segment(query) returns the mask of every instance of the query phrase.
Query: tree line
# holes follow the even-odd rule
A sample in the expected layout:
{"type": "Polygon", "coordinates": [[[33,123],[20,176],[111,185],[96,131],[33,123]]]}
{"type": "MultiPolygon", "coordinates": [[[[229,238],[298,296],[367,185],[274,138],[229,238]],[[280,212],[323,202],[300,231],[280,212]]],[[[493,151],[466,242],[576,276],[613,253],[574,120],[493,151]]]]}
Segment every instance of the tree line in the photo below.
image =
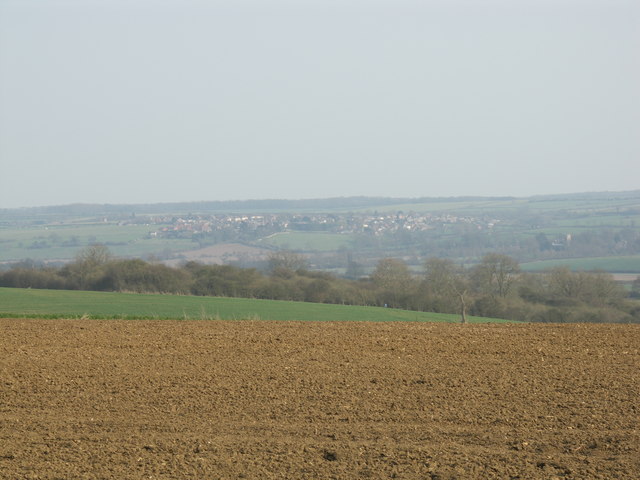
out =
{"type": "Polygon", "coordinates": [[[478,264],[465,268],[448,259],[428,258],[419,274],[412,272],[404,261],[396,258],[385,258],[379,261],[371,275],[357,279],[340,277],[329,273],[309,270],[305,257],[290,251],[275,252],[270,255],[267,267],[263,270],[225,265],[205,265],[192,261],[176,268],[139,259],[114,259],[104,245],[94,245],[82,250],[73,262],[57,268],[22,264],[0,274],[0,286],[6,287],[156,293],[252,298],[385,307],[434,312],[459,314],[462,322],[469,315],[539,322],[613,322],[640,323],[640,304],[629,296],[640,296],[640,280],[635,281],[630,295],[609,274],[602,272],[573,272],[563,266],[541,273],[521,273],[518,262],[510,256],[494,253],[486,254],[478,264]]]}

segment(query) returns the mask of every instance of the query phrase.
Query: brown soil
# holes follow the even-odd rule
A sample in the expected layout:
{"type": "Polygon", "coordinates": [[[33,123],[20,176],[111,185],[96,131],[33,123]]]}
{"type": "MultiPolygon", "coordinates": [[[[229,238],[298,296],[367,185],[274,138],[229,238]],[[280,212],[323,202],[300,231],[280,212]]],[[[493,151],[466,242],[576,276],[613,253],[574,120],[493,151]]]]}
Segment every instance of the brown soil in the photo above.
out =
{"type": "Polygon", "coordinates": [[[178,321],[0,320],[0,478],[7,479],[205,479],[258,478],[324,479],[379,478],[434,479],[470,478],[533,479],[640,478],[639,396],[640,392],[640,327],[616,325],[489,325],[178,321]]]}
{"type": "Polygon", "coordinates": [[[200,263],[208,265],[215,264],[227,264],[231,262],[247,261],[252,262],[266,260],[270,251],[268,249],[233,243],[231,244],[219,244],[195,250],[185,251],[177,253],[178,258],[163,262],[170,266],[176,267],[187,261],[196,261],[200,263]]]}

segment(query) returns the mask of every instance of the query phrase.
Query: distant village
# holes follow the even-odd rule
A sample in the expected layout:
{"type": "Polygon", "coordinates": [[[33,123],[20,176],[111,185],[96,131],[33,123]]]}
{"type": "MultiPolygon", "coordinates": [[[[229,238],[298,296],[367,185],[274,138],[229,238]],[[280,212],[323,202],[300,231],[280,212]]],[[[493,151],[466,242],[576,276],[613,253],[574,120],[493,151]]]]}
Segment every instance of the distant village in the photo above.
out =
{"type": "Polygon", "coordinates": [[[150,231],[150,236],[164,238],[187,237],[198,234],[208,234],[218,231],[233,231],[266,235],[286,231],[298,231],[321,232],[341,234],[367,234],[377,236],[395,233],[399,231],[420,232],[456,224],[464,224],[478,230],[490,230],[500,221],[496,219],[484,219],[446,214],[404,213],[391,213],[361,214],[237,214],[170,216],[159,216],[139,217],[122,221],[121,224],[133,223],[154,225],[159,228],[150,231]]]}

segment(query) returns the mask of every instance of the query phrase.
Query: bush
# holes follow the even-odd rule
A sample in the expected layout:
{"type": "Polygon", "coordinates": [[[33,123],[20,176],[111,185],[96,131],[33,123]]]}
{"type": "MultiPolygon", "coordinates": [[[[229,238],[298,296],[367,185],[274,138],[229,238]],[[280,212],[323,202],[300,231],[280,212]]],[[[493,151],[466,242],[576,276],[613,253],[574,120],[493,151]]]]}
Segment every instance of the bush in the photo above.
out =
{"type": "Polygon", "coordinates": [[[474,301],[469,310],[469,314],[477,316],[500,318],[504,318],[504,311],[503,302],[496,298],[491,296],[482,296],[474,301]]]}
{"type": "Polygon", "coordinates": [[[190,281],[189,276],[185,270],[178,270],[159,264],[150,264],[140,260],[122,260],[109,263],[102,267],[102,274],[93,281],[93,289],[107,291],[128,291],[140,293],[148,292],[159,293],[188,293],[190,281]]]}
{"type": "Polygon", "coordinates": [[[58,275],[58,271],[53,269],[41,269],[15,268],[0,275],[0,286],[18,288],[58,289],[65,289],[69,288],[68,282],[63,278],[58,275]]]}

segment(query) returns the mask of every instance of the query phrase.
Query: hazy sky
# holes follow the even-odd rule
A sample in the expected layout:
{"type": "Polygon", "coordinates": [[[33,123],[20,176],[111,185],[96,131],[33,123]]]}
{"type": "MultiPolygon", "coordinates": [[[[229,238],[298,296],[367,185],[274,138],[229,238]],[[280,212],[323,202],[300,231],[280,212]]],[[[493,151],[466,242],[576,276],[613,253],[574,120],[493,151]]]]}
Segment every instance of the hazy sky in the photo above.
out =
{"type": "Polygon", "coordinates": [[[312,198],[361,195],[406,197],[476,195],[512,195],[640,189],[640,3],[636,0],[225,0],[0,0],[0,208],[87,202],[136,203],[267,198],[312,198]]]}

